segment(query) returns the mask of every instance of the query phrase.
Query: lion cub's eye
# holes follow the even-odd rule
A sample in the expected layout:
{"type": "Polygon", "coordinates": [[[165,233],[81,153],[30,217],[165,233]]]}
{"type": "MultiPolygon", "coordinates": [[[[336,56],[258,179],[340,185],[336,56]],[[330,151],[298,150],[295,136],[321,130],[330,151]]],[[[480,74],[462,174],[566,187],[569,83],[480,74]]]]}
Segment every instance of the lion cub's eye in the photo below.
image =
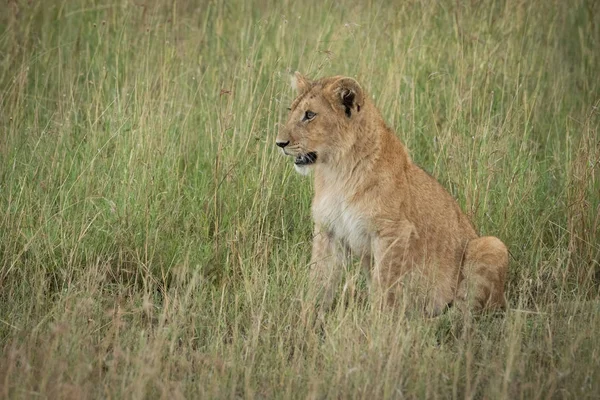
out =
{"type": "Polygon", "coordinates": [[[303,120],[305,121],[309,121],[313,119],[317,114],[309,110],[310,111],[306,111],[303,120]]]}

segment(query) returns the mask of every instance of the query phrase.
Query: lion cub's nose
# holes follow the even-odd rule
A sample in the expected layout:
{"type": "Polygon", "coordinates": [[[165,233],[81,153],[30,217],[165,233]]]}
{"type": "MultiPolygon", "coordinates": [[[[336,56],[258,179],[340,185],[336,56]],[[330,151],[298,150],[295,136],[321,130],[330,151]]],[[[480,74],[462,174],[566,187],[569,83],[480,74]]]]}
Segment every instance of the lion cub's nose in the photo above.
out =
{"type": "Polygon", "coordinates": [[[276,145],[281,148],[283,148],[287,146],[290,142],[288,141],[282,142],[284,141],[276,141],[276,145]]]}

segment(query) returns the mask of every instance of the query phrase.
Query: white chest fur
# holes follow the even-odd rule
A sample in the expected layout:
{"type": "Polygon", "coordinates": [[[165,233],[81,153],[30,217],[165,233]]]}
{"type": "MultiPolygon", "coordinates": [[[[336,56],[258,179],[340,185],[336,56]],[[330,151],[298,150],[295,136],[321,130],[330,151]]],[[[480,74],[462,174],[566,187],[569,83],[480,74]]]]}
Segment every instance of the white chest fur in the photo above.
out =
{"type": "Polygon", "coordinates": [[[353,253],[357,256],[367,255],[370,253],[371,239],[367,228],[368,224],[364,217],[360,215],[355,205],[350,204],[342,190],[329,190],[316,198],[313,207],[313,217],[316,222],[332,232],[336,240],[339,240],[349,246],[353,253]]]}

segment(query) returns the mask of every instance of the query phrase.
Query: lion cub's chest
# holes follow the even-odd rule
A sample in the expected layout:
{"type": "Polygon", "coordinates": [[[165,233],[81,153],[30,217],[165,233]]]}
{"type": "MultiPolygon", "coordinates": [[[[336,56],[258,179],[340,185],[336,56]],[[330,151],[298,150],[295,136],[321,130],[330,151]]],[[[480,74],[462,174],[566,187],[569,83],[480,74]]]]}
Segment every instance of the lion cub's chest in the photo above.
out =
{"type": "Polygon", "coordinates": [[[322,193],[315,197],[313,204],[313,216],[315,223],[319,224],[333,233],[335,239],[341,241],[349,247],[355,255],[360,256],[370,254],[371,239],[366,218],[361,213],[357,205],[347,202],[345,194],[341,191],[331,190],[326,193],[322,193]]]}

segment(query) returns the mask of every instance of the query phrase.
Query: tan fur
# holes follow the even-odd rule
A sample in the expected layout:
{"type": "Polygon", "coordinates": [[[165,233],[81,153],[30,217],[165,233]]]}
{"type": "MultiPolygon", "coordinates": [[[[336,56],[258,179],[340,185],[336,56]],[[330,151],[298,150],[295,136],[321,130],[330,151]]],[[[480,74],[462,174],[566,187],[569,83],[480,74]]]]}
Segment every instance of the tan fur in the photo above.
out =
{"type": "Polygon", "coordinates": [[[311,81],[296,72],[294,85],[299,94],[291,107],[288,121],[278,135],[277,142],[286,154],[296,157],[315,152],[317,158],[313,164],[296,168],[301,172],[314,171],[314,192],[312,207],[314,235],[311,264],[312,285],[321,289],[322,301],[327,307],[333,299],[333,291],[348,253],[361,259],[370,272],[375,292],[383,295],[387,303],[395,303],[402,295],[406,300],[407,287],[417,287],[418,292],[411,291],[409,296],[423,295],[426,312],[436,315],[457,300],[475,309],[492,309],[505,307],[504,288],[509,254],[504,244],[496,237],[480,237],[450,194],[433,178],[412,162],[405,147],[383,120],[377,109],[355,79],[338,76],[311,81]],[[317,113],[314,118],[306,121],[307,111],[317,113]]]}

